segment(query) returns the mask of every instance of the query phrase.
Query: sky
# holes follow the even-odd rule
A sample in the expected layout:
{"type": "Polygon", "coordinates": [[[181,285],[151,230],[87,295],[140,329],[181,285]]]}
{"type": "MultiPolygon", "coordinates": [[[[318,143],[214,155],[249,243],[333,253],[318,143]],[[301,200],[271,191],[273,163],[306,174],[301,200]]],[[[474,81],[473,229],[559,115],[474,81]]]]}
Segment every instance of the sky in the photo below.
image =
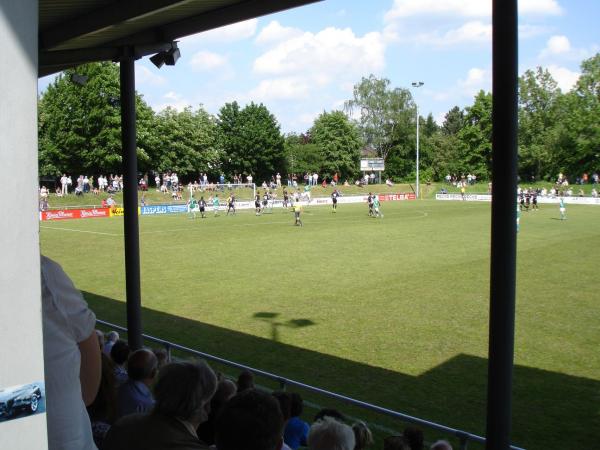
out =
{"type": "MultiPolygon", "coordinates": [[[[391,87],[410,88],[422,116],[431,113],[440,125],[447,111],[457,104],[461,108],[472,104],[474,95],[481,89],[491,91],[491,0],[328,0],[251,20],[184,38],[180,41],[181,57],[175,66],[155,67],[147,57],[136,62],[136,89],[156,112],[170,105],[179,110],[189,106],[195,109],[200,105],[215,115],[225,103],[235,101],[243,105],[252,101],[263,104],[274,114],[284,133],[305,132],[321,112],[342,109],[344,102],[352,98],[353,86],[370,74],[390,80],[391,87]],[[414,81],[424,82],[418,90],[410,87],[414,81]]],[[[568,91],[577,79],[581,61],[600,51],[600,33],[597,22],[600,15],[600,0],[519,0],[519,73],[541,66],[549,70],[563,91],[568,91]]],[[[43,91],[55,76],[39,79],[39,91],[43,91]]]]}

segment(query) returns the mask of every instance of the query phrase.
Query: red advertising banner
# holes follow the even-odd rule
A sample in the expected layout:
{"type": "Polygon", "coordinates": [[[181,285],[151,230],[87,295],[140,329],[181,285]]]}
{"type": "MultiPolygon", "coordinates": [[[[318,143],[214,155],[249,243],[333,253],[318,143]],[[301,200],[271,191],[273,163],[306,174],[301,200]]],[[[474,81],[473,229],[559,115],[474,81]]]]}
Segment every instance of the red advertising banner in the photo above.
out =
{"type": "Polygon", "coordinates": [[[397,201],[412,200],[416,200],[416,194],[414,193],[399,193],[397,194],[381,194],[378,196],[380,201],[397,201]]]}
{"type": "Polygon", "coordinates": [[[45,221],[50,220],[59,220],[74,219],[85,218],[106,217],[110,217],[110,212],[109,208],[91,208],[89,209],[80,209],[58,210],[50,210],[41,212],[41,220],[45,221]]]}

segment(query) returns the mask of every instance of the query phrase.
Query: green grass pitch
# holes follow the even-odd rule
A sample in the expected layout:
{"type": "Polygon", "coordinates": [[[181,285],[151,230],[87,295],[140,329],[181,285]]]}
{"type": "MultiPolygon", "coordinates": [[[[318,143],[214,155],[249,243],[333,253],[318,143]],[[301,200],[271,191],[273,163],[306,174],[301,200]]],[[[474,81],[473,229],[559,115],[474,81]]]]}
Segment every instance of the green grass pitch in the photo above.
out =
{"type": "MultiPolygon", "coordinates": [[[[482,203],[421,201],[382,203],[383,219],[368,218],[366,205],[340,205],[335,215],[329,207],[308,207],[303,214],[304,227],[293,227],[293,214],[279,210],[257,217],[249,210],[236,215],[190,219],[186,215],[140,216],[143,322],[147,333],[383,406],[483,435],[485,429],[489,288],[490,205],[482,203]]],[[[600,246],[600,207],[567,205],[568,220],[559,222],[558,205],[541,205],[540,211],[523,213],[518,238],[518,269],[513,414],[513,443],[528,448],[594,448],[600,423],[600,356],[598,253],[600,246]]],[[[40,223],[42,252],[60,262],[100,318],[125,325],[124,292],[123,220],[118,218],[40,223]]],[[[398,430],[402,425],[384,418],[367,415],[367,419],[398,430]]],[[[428,441],[444,437],[425,431],[428,441]]],[[[339,406],[357,416],[362,412],[339,406]]]]}

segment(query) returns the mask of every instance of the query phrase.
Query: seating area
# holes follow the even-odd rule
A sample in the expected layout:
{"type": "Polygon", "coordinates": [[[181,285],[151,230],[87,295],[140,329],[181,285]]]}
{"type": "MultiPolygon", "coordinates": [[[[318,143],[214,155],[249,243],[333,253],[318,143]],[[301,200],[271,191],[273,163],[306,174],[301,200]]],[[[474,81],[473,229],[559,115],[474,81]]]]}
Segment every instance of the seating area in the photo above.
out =
{"type": "Polygon", "coordinates": [[[453,449],[447,440],[438,440],[440,433],[432,432],[426,439],[422,430],[414,426],[406,426],[402,432],[388,435],[379,431],[379,438],[374,438],[373,426],[334,408],[325,408],[309,403],[308,407],[299,393],[282,390],[272,391],[258,384],[252,371],[243,369],[236,377],[212,370],[202,359],[173,358],[164,348],[147,348],[131,351],[126,341],[119,338],[119,333],[113,330],[106,333],[96,330],[102,353],[102,379],[96,400],[87,408],[91,423],[95,445],[101,450],[145,448],[159,443],[161,449],[176,448],[181,439],[188,441],[189,448],[215,448],[221,450],[251,448],[269,450],[306,448],[313,450],[348,449],[420,450],[427,448],[442,450],[453,449]],[[162,429],[165,433],[148,440],[156,429],[162,429]],[[185,413],[187,403],[194,403],[196,410],[185,413]],[[199,401],[190,402],[189,396],[198,396],[199,401]],[[196,372],[196,376],[185,376],[185,371],[196,372]],[[170,415],[178,420],[168,421],[170,415]]]}

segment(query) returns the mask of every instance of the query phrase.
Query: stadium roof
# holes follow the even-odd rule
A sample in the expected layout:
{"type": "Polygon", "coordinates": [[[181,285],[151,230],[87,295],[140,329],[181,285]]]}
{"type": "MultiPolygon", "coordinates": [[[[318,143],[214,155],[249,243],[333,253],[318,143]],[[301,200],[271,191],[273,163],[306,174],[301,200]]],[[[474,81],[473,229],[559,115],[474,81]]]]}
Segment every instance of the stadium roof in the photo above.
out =
{"type": "Polygon", "coordinates": [[[43,76],[91,61],[119,60],[126,48],[132,48],[136,57],[157,53],[171,45],[173,41],[183,37],[260,16],[315,2],[321,0],[39,0],[39,58],[38,62],[39,76],[43,76]]]}

